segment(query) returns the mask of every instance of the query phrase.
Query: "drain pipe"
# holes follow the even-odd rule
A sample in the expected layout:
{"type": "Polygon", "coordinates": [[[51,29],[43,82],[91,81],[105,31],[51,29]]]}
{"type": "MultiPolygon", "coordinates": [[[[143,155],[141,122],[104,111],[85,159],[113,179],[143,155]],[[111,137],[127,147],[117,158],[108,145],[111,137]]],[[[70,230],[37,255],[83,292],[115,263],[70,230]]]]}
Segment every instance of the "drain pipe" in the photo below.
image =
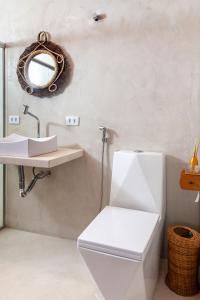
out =
{"type": "Polygon", "coordinates": [[[20,197],[26,197],[28,193],[30,193],[33,188],[38,180],[46,177],[51,175],[51,171],[49,170],[45,171],[41,171],[37,173],[35,173],[35,168],[32,169],[33,175],[33,177],[30,183],[26,189],[25,186],[25,179],[24,166],[20,165],[21,166],[18,166],[19,184],[19,189],[20,197]]]}

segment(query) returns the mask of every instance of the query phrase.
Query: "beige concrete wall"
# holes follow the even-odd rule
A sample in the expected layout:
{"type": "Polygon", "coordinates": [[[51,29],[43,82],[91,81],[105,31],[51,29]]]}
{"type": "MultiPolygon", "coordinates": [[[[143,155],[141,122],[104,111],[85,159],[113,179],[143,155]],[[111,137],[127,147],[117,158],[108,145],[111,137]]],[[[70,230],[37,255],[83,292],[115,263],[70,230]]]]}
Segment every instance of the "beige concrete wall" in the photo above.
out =
{"type": "MultiPolygon", "coordinates": [[[[95,0],[79,1],[75,0],[5,1],[0,0],[0,39],[8,43],[7,60],[7,100],[8,114],[21,114],[21,126],[8,126],[8,133],[17,132],[27,135],[33,135],[36,131],[35,122],[22,114],[22,104],[27,102],[42,121],[42,135],[46,134],[48,123],[50,134],[57,134],[59,144],[77,144],[84,148],[86,153],[84,158],[53,169],[52,176],[38,183],[33,192],[26,199],[20,199],[18,193],[17,167],[9,167],[7,177],[7,211],[6,215],[7,225],[16,228],[65,237],[75,238],[97,213],[99,208],[100,188],[100,175],[101,139],[98,126],[102,124],[113,130],[113,142],[106,151],[106,190],[104,202],[108,202],[109,196],[112,156],[114,149],[140,149],[166,152],[167,158],[167,223],[182,223],[200,227],[200,205],[194,203],[195,193],[183,191],[179,188],[179,174],[191,155],[194,142],[200,135],[200,27],[199,17],[200,5],[199,0],[179,0],[149,1],[130,0],[100,1],[95,0]],[[53,41],[59,44],[71,55],[74,66],[74,75],[70,85],[63,94],[51,99],[39,99],[28,95],[21,89],[16,76],[16,67],[19,56],[27,45],[35,41],[40,30],[50,31],[53,41]],[[71,114],[81,116],[81,127],[65,128],[63,116],[71,114]],[[99,24],[93,24],[88,20],[97,8],[107,14],[107,19],[99,24]]],[[[31,178],[31,171],[27,169],[27,173],[31,178]]]]}

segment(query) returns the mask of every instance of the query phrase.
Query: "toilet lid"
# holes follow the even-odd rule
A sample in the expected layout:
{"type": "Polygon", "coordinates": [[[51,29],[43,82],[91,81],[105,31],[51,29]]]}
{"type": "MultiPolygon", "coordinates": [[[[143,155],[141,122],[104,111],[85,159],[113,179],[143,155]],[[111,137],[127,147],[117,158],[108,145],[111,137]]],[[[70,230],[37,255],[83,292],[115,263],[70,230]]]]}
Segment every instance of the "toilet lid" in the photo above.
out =
{"type": "Polygon", "coordinates": [[[159,222],[159,215],[155,213],[145,212],[137,210],[107,206],[91,223],[78,238],[78,247],[86,248],[92,250],[135,260],[142,260],[146,253],[153,237],[156,234],[159,222]]]}

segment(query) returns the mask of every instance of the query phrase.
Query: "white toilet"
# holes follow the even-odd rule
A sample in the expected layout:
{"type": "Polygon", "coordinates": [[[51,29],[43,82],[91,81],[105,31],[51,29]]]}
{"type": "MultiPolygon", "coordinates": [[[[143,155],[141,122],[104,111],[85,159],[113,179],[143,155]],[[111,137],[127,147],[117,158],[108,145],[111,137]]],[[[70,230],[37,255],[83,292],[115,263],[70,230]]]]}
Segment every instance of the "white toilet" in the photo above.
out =
{"type": "Polygon", "coordinates": [[[102,211],[83,232],[78,239],[78,248],[99,290],[99,294],[98,299],[111,300],[152,300],[154,297],[154,292],[158,277],[160,256],[160,246],[162,238],[162,231],[165,214],[165,156],[161,153],[145,152],[119,151],[114,153],[111,191],[110,202],[110,206],[105,207],[102,211]]]}

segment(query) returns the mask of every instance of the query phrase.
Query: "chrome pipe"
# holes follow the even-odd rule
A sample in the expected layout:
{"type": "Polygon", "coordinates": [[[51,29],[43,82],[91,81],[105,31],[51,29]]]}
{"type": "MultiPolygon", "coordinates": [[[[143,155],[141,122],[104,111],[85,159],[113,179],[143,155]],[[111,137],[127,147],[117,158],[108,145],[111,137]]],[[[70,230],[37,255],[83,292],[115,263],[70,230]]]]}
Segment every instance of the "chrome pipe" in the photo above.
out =
{"type": "Polygon", "coordinates": [[[26,115],[27,114],[36,119],[37,121],[37,137],[40,138],[41,137],[40,132],[40,120],[37,116],[30,112],[29,111],[29,106],[27,105],[23,105],[24,107],[24,111],[22,112],[26,115]]]}

